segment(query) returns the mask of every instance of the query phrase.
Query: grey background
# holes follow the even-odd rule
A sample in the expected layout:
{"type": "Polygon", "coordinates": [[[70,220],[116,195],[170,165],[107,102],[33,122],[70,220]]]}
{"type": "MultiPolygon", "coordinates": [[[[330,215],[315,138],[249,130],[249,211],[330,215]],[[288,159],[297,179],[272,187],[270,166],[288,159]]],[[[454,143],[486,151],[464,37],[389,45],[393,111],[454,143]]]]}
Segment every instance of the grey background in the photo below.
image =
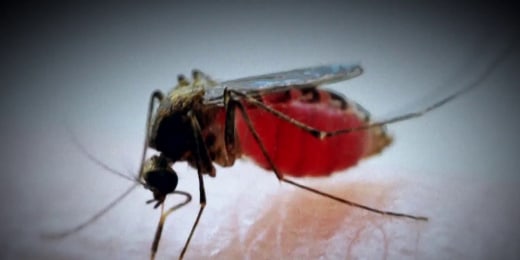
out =
{"type": "MultiPolygon", "coordinates": [[[[147,258],[158,213],[143,203],[152,196],[141,188],[91,227],[64,240],[50,241],[39,238],[41,233],[63,230],[80,222],[122,192],[129,183],[105,172],[87,159],[71,142],[70,131],[93,153],[115,168],[133,173],[138,168],[148,97],[155,88],[165,91],[176,83],[176,75],[198,68],[221,80],[332,62],[361,62],[367,72],[358,79],[330,86],[362,104],[377,117],[409,110],[428,104],[434,98],[427,93],[443,96],[475,77],[512,39],[515,31],[512,7],[470,3],[411,3],[394,1],[382,3],[339,2],[335,3],[299,2],[276,3],[152,4],[148,5],[110,4],[83,5],[61,4],[27,4],[5,9],[5,25],[2,35],[1,120],[2,124],[1,225],[0,256],[4,259],[46,259],[147,258]]],[[[391,202],[380,207],[428,216],[433,220],[420,227],[413,223],[376,216],[378,225],[347,223],[325,240],[292,236],[278,231],[276,240],[260,235],[252,240],[261,250],[234,250],[251,241],[243,237],[248,230],[263,230],[255,225],[269,207],[280,214],[300,205],[290,199],[302,194],[278,183],[272,175],[245,161],[230,169],[219,169],[215,179],[206,179],[209,203],[188,253],[187,258],[300,258],[384,258],[454,259],[519,258],[518,201],[519,168],[518,155],[518,47],[481,87],[425,117],[389,126],[397,142],[380,156],[366,161],[354,168],[325,179],[307,180],[311,185],[345,192],[363,182],[386,189],[381,183],[397,183],[398,187],[390,192],[391,202]],[[371,231],[358,242],[351,235],[355,224],[372,229],[383,224],[385,239],[371,231]],[[278,242],[293,239],[295,244],[291,251],[278,242]],[[356,251],[345,244],[358,246],[356,251]]],[[[180,211],[166,227],[158,258],[177,257],[197,210],[196,202],[180,211]]],[[[181,176],[180,188],[197,194],[195,171],[178,163],[175,168],[181,176]]],[[[303,230],[312,223],[323,226],[329,225],[328,210],[301,214],[303,224],[293,228],[303,230]]],[[[379,194],[378,188],[365,189],[360,185],[361,202],[371,204],[370,193],[379,194]]],[[[282,218],[281,223],[268,221],[265,230],[285,225],[293,219],[282,218]]]]}

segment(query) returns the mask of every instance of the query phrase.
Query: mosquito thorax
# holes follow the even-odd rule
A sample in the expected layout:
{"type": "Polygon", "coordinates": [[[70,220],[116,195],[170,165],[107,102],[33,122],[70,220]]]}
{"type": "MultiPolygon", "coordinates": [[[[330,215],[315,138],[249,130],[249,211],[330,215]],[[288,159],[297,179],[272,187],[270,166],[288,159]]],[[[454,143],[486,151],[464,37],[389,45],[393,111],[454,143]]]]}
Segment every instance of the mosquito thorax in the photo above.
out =
{"type": "MultiPolygon", "coordinates": [[[[222,107],[208,106],[204,103],[204,97],[206,89],[217,84],[204,74],[197,70],[192,71],[192,80],[190,81],[183,75],[178,75],[178,83],[161,101],[155,112],[150,125],[148,141],[148,146],[160,152],[162,156],[172,162],[187,161],[191,165],[195,167],[197,158],[193,154],[197,149],[194,135],[195,131],[193,125],[192,118],[196,118],[202,130],[211,131],[211,126],[214,122],[216,115],[222,107]]],[[[206,161],[202,166],[203,172],[214,176],[214,170],[211,164],[206,161]]],[[[215,139],[215,134],[205,133],[203,137],[211,141],[215,139]]],[[[223,135],[223,131],[218,133],[223,135]]],[[[208,147],[212,144],[206,144],[208,147]]]]}
{"type": "Polygon", "coordinates": [[[167,194],[172,193],[176,189],[178,182],[178,177],[176,172],[171,167],[172,163],[165,157],[161,155],[160,156],[154,155],[145,162],[143,166],[143,179],[145,183],[147,188],[151,190],[154,196],[154,200],[159,204],[163,201],[167,194]]]}

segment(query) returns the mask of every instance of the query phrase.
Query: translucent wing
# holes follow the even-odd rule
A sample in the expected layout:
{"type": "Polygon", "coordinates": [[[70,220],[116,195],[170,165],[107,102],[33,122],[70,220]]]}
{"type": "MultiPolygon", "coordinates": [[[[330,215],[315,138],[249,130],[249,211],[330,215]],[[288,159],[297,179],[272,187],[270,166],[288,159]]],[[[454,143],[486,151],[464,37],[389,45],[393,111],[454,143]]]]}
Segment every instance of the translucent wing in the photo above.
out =
{"type": "Polygon", "coordinates": [[[228,81],[222,82],[216,86],[212,87],[206,89],[205,97],[206,103],[215,103],[222,100],[225,87],[241,91],[248,94],[252,94],[267,91],[271,92],[276,91],[282,91],[291,88],[298,88],[312,86],[317,86],[325,84],[329,84],[350,79],[362,74],[363,70],[360,65],[333,64],[335,65],[328,65],[312,67],[268,74],[237,79],[228,81]]]}

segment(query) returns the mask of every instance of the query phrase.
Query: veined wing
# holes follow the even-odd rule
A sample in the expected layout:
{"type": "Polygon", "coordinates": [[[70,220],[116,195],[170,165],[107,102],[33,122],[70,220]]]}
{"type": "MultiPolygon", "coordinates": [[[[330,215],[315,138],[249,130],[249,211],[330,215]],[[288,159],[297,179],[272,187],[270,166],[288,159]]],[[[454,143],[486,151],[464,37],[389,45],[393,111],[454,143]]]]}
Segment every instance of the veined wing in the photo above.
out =
{"type": "Polygon", "coordinates": [[[204,97],[207,103],[216,103],[223,99],[224,88],[229,88],[249,94],[253,94],[266,91],[270,92],[287,90],[289,88],[299,88],[313,86],[317,86],[325,84],[330,84],[350,79],[358,76],[362,74],[363,70],[361,66],[357,64],[352,65],[342,64],[333,64],[292,70],[256,76],[248,77],[222,82],[216,86],[207,88],[204,97]]]}

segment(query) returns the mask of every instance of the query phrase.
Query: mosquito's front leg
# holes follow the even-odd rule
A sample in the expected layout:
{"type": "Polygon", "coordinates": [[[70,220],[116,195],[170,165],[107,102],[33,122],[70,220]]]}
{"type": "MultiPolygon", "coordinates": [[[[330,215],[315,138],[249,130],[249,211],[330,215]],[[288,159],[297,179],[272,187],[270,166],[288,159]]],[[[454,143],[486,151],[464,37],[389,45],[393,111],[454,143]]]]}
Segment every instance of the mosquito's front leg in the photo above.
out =
{"type": "Polygon", "coordinates": [[[200,207],[195,221],[191,229],[190,233],[178,259],[182,259],[184,256],[195,231],[207,202],[205,189],[204,185],[203,176],[204,169],[211,167],[213,175],[215,170],[211,163],[208,152],[203,139],[200,126],[196,117],[192,112],[187,113],[190,118],[192,125],[195,143],[195,159],[197,170],[199,185],[199,189],[200,207]]]}
{"type": "Polygon", "coordinates": [[[151,124],[153,112],[155,106],[154,101],[156,100],[160,103],[164,98],[164,94],[160,91],[159,90],[155,90],[151,95],[149,103],[148,112],[147,114],[146,125],[144,142],[139,173],[137,180],[140,183],[144,173],[143,170],[144,164],[146,157],[146,152],[149,144],[149,135],[151,124]]]}
{"type": "Polygon", "coordinates": [[[153,260],[155,257],[158,247],[162,232],[166,218],[174,211],[188,204],[192,199],[191,195],[187,192],[181,191],[175,191],[171,194],[177,194],[182,195],[186,197],[184,201],[177,204],[165,212],[164,211],[164,203],[162,203],[161,208],[161,216],[159,220],[154,238],[151,249],[151,260],[153,260]]]}

